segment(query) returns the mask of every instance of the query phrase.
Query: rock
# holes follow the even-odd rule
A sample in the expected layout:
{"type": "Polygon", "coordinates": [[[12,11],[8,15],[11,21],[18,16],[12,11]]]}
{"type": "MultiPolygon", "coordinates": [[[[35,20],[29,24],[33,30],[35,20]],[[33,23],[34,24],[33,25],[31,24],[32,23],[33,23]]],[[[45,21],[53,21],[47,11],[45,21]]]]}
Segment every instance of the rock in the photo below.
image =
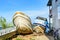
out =
{"type": "Polygon", "coordinates": [[[34,32],[32,30],[32,26],[31,19],[25,14],[21,12],[16,12],[14,16],[13,17],[13,23],[16,27],[18,33],[21,34],[19,33],[24,34],[28,34],[34,32]]]}
{"type": "Polygon", "coordinates": [[[45,34],[44,33],[44,28],[40,26],[36,26],[32,29],[37,33],[45,34]]]}

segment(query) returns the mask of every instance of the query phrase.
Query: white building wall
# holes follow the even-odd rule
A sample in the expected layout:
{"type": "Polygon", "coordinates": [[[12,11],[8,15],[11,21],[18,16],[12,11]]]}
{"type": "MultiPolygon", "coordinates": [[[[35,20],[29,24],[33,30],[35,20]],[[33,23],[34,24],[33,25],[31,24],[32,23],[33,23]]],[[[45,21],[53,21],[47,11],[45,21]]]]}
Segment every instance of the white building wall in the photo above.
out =
{"type": "Polygon", "coordinates": [[[52,0],[52,21],[53,19],[52,23],[53,27],[57,29],[58,29],[58,9],[57,2],[54,0],[52,0]]]}
{"type": "Polygon", "coordinates": [[[58,6],[60,6],[60,0],[58,0],[57,3],[58,6]]]}
{"type": "MultiPolygon", "coordinates": [[[[58,19],[58,26],[59,24],[58,28],[60,28],[60,19],[58,19]]],[[[59,38],[60,36],[60,30],[58,32],[59,34],[59,38]]]]}

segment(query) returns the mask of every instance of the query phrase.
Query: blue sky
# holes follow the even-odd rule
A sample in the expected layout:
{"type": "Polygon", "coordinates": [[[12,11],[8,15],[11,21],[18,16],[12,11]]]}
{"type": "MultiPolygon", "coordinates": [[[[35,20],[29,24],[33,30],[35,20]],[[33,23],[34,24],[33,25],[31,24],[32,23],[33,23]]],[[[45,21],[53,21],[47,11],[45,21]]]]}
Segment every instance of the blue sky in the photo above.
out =
{"type": "Polygon", "coordinates": [[[2,16],[6,18],[8,22],[9,20],[9,22],[12,21],[12,18],[15,12],[17,11],[21,11],[28,15],[31,19],[34,23],[34,21],[36,16],[41,16],[47,18],[48,18],[48,12],[49,14],[48,10],[49,12],[47,5],[48,0],[0,0],[0,16],[2,16]]]}

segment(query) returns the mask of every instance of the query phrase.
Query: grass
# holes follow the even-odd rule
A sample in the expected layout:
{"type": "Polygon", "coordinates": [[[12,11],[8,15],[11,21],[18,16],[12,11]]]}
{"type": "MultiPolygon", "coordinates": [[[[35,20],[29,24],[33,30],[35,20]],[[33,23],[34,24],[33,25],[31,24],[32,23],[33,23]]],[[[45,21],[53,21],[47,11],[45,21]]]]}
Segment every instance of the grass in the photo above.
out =
{"type": "Polygon", "coordinates": [[[1,25],[4,30],[6,27],[6,19],[4,17],[0,17],[0,27],[1,25]]]}
{"type": "Polygon", "coordinates": [[[8,23],[7,22],[5,18],[4,17],[0,17],[0,25],[2,28],[3,29],[11,27],[13,27],[13,23],[12,22],[8,23]]]}
{"type": "Polygon", "coordinates": [[[30,38],[30,40],[36,40],[34,38],[30,38]]]}
{"type": "Polygon", "coordinates": [[[25,40],[21,38],[20,38],[16,38],[16,40],[25,40]]]}
{"type": "Polygon", "coordinates": [[[21,40],[18,38],[16,38],[16,40],[21,40]]]}
{"type": "MultiPolygon", "coordinates": [[[[16,38],[16,40],[25,40],[22,38],[16,38]]],[[[30,38],[30,40],[36,40],[34,38],[30,38]]]]}

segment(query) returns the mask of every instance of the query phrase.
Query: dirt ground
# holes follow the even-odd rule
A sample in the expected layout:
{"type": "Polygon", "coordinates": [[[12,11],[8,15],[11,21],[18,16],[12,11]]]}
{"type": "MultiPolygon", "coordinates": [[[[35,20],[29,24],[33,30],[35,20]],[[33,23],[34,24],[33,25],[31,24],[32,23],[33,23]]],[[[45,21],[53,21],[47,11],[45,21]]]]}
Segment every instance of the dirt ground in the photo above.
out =
{"type": "Polygon", "coordinates": [[[32,33],[34,34],[24,35],[19,35],[15,38],[12,38],[12,40],[49,40],[49,38],[44,34],[40,34],[32,33]]]}

